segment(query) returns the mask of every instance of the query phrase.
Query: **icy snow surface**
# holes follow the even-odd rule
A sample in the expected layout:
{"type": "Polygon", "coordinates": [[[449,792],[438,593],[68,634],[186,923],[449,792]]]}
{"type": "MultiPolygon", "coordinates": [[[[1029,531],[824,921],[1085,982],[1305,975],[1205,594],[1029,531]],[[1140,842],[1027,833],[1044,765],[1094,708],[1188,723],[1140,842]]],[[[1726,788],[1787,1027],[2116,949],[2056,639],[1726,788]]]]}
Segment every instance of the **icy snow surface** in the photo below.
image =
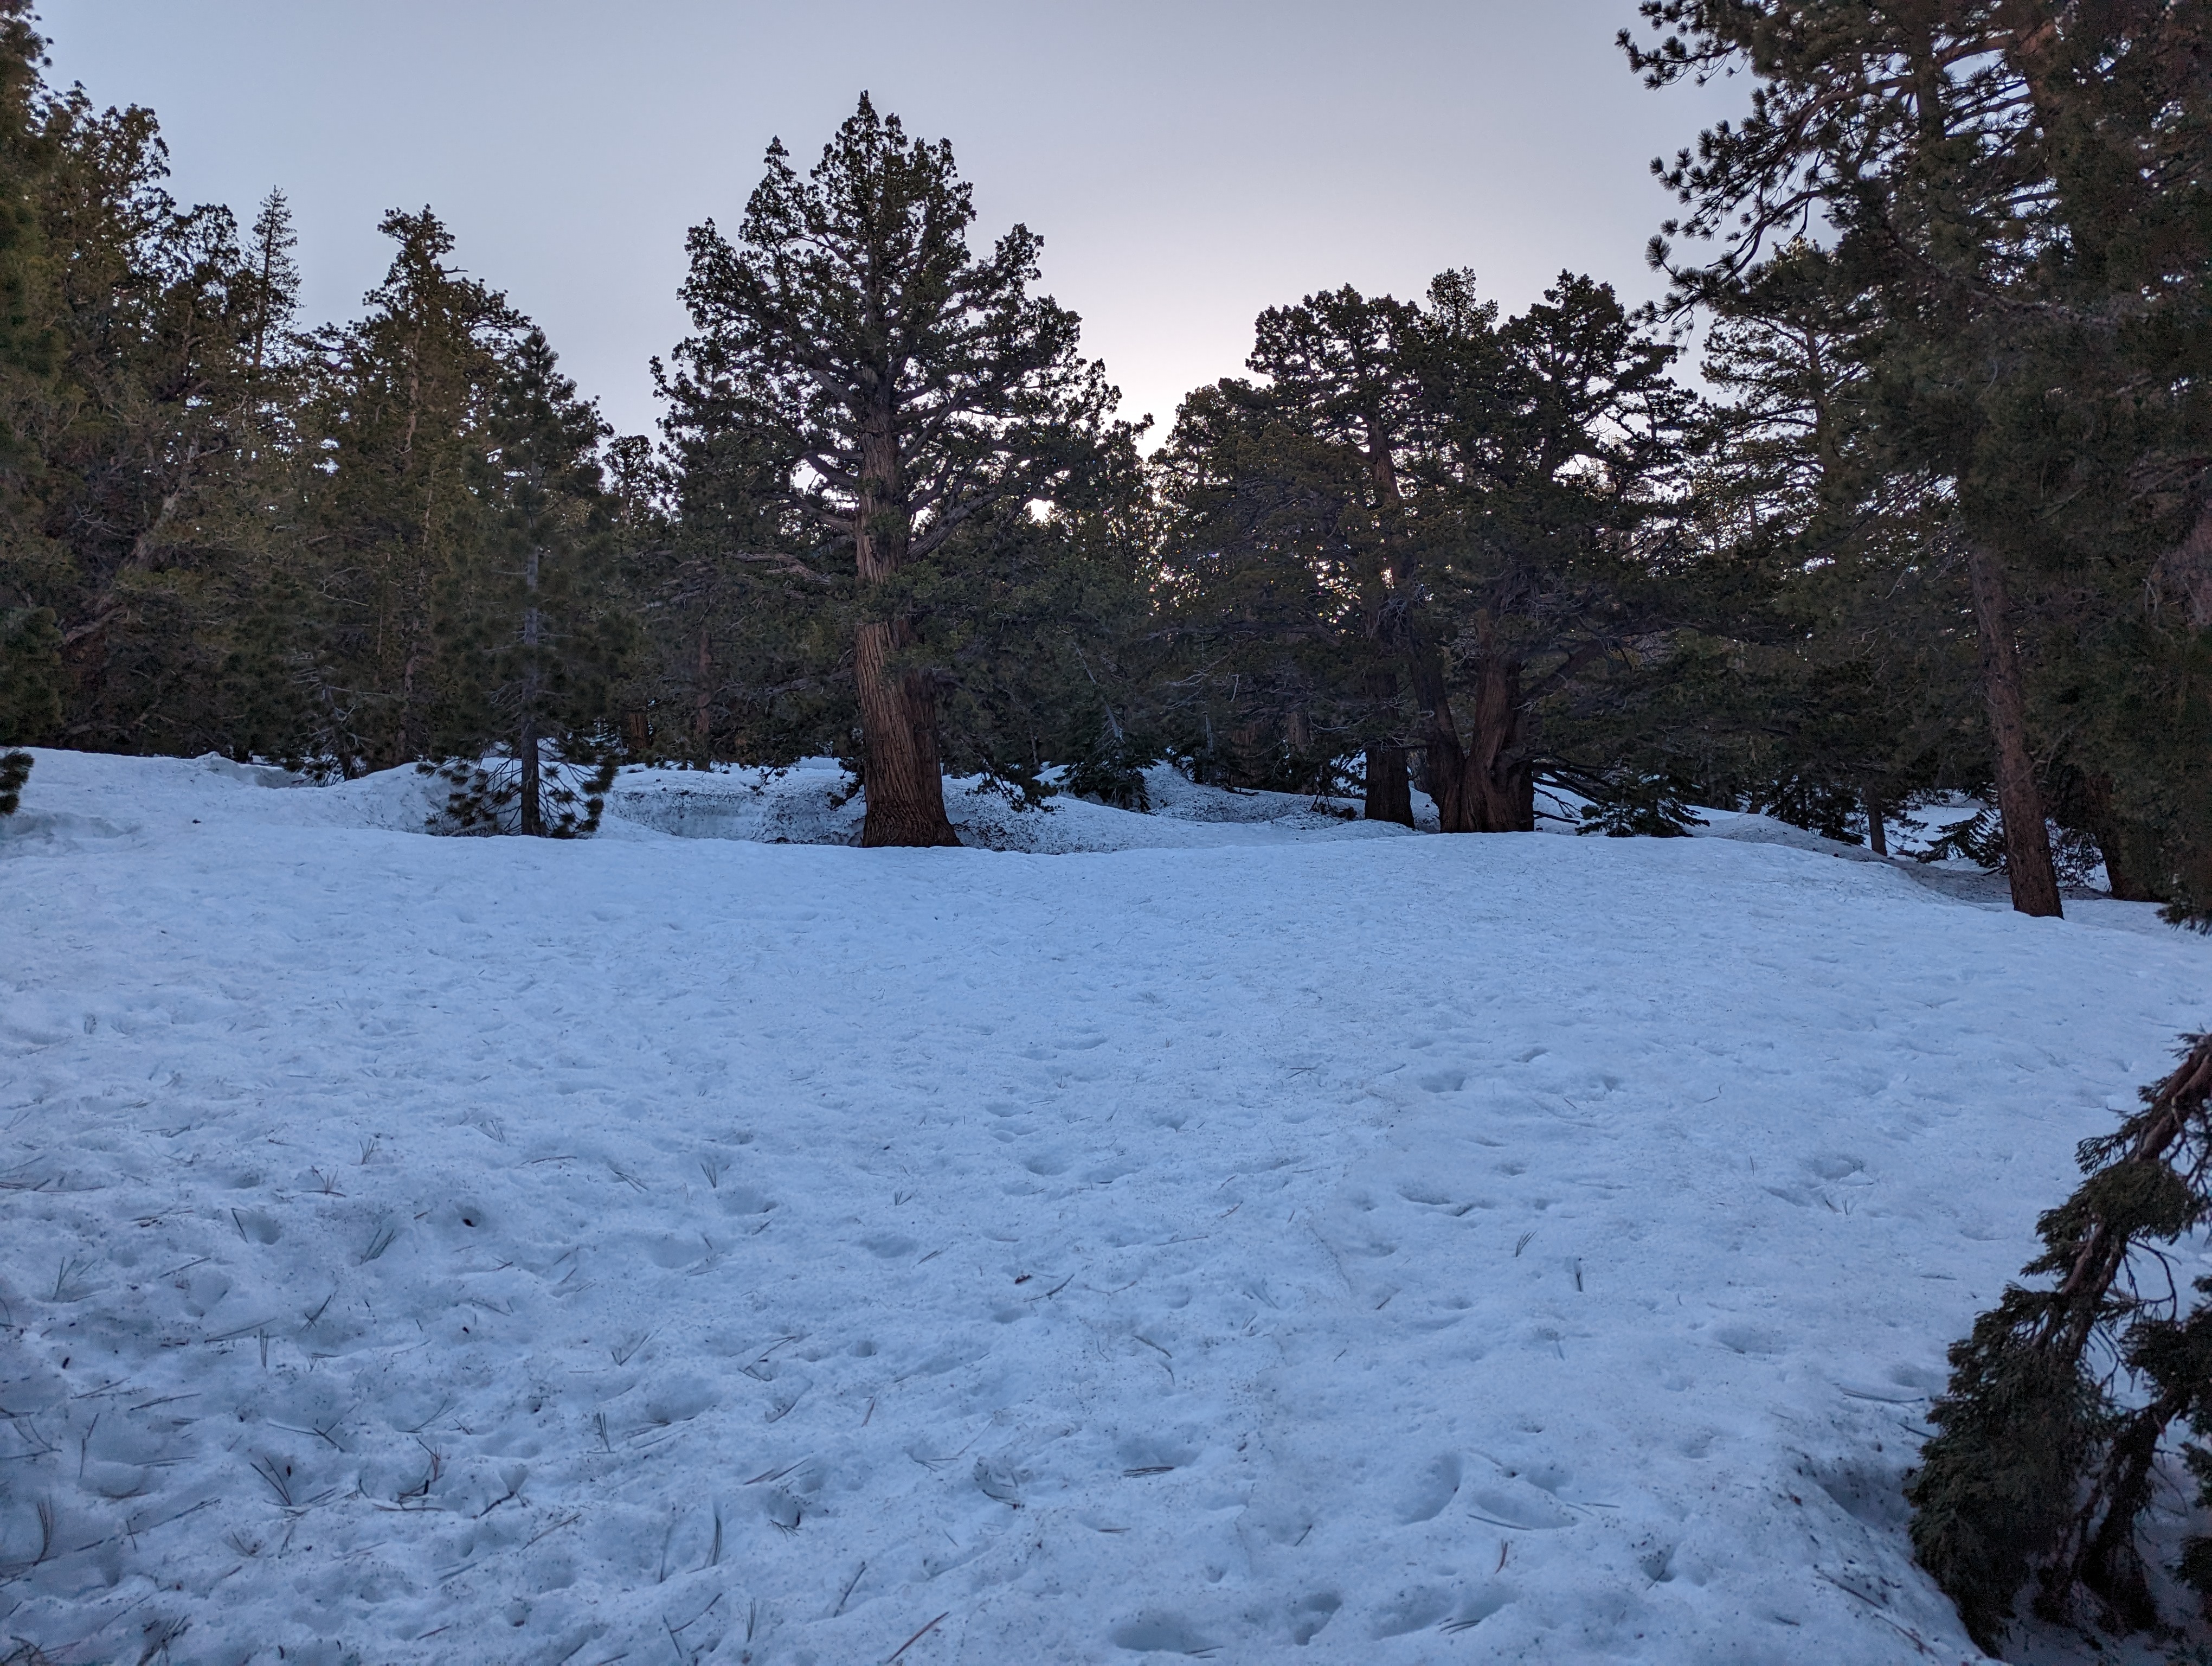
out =
{"type": "Polygon", "coordinates": [[[2207,948],[2106,902],[2044,922],[1962,902],[1892,865],[1748,839],[1438,838],[1340,823],[1293,801],[1186,792],[1150,818],[1070,803],[1046,817],[989,810],[1000,842],[1104,853],[884,852],[757,842],[829,829],[835,778],[626,775],[605,836],[576,844],[421,836],[434,783],[403,775],[320,789],[228,765],[42,753],[0,858],[0,1636],[62,1662],[881,1662],[1215,1661],[1864,1663],[1973,1658],[1947,1605],[1910,1563],[1899,1490],[1949,1342],[2031,1252],[2033,1218],[2069,1183],[2071,1147],[2165,1067],[2175,1031],[2207,1025],[2207,948]]]}

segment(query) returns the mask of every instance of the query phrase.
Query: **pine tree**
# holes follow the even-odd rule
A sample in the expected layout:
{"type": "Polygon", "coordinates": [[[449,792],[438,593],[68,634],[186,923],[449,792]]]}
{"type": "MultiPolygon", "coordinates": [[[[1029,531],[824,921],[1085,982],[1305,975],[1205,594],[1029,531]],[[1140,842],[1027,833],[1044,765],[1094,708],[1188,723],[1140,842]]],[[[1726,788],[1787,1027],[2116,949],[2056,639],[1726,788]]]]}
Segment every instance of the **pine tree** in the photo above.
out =
{"type": "Polygon", "coordinates": [[[744,398],[721,378],[669,370],[655,360],[656,381],[667,406],[663,456],[656,462],[634,453],[630,472],[639,502],[629,520],[629,585],[650,648],[651,667],[629,696],[631,708],[652,713],[649,751],[702,767],[718,759],[781,767],[806,754],[846,755],[857,720],[848,682],[838,672],[853,636],[851,564],[792,502],[789,463],[746,416],[744,398]]]}
{"type": "Polygon", "coordinates": [[[1971,610],[1956,561],[1947,557],[1948,503],[1936,481],[1889,467],[1877,443],[1869,367],[1859,357],[1869,323],[1867,298],[1850,292],[1828,254],[1799,241],[1780,249],[1737,294],[1720,296],[1707,338],[1703,375],[1721,394],[1698,438],[1700,577],[1724,579],[1722,611],[1731,671],[1701,687],[1702,720],[1725,735],[1729,763],[1719,772],[1750,805],[1841,840],[1866,839],[1884,854],[1887,816],[1923,792],[1985,789],[1989,755],[1978,739],[1979,681],[1970,655],[1971,610]]]}
{"type": "MultiPolygon", "coordinates": [[[[1503,324],[1463,271],[1440,276],[1420,307],[1344,289],[1262,315],[1252,364],[1267,383],[1224,382],[1187,401],[1164,459],[1176,520],[1167,573],[1176,627],[1197,659],[1188,681],[1200,690],[1234,689],[1232,710],[1204,710],[1204,754],[1248,759],[1261,738],[1312,784],[1352,744],[1365,748],[1370,814],[1411,822],[1404,762],[1412,745],[1445,832],[1531,829],[1537,769],[1564,763],[1541,730],[1547,715],[1572,715],[1588,740],[1624,702],[1617,684],[1670,624],[1659,554],[1680,489],[1673,478],[1692,399],[1667,375],[1674,350],[1601,284],[1565,275],[1540,305],[1503,324]]],[[[1609,771],[1583,769],[1593,787],[1609,771]]]]}
{"type": "MultiPolygon", "coordinates": [[[[2081,1143],[2082,1184],[2036,1223],[2045,1250],[2023,1271],[2048,1285],[2011,1286],[1950,1352],[1951,1381],[1929,1415],[1937,1428],[1908,1485],[1916,1554],[1955,1602],[1972,1636],[1994,1651],[2023,1584],[2036,1581],[2035,1610],[2051,1620],[2072,1620],[2085,1590],[2122,1630],[2158,1624],[2136,1533],[2155,1492],[2161,1450],[2177,1425],[2191,1432],[2179,1453],[2204,1504],[2211,1500],[2212,1370],[2212,1277],[2193,1280],[2194,1304],[2166,1278],[2164,1294],[2137,1289],[2131,1263],[2201,1230],[2212,1210],[2205,1177],[2212,1156],[2212,1037],[2185,1037],[2181,1065],[2142,1092],[2142,1106],[2111,1134],[2081,1143]]],[[[2177,1572],[2203,1596],[2212,1599],[2212,1537],[2188,1540],[2177,1572]]]]}
{"type": "Polygon", "coordinates": [[[1317,576],[1357,599],[1356,642],[1370,663],[1358,672],[1370,705],[1363,772],[1366,817],[1413,824],[1398,665],[1419,581],[1406,465],[1416,445],[1421,392],[1407,350],[1424,324],[1418,309],[1386,297],[1370,299],[1346,285],[1288,308],[1270,309],[1258,319],[1249,367],[1267,378],[1268,417],[1308,451],[1302,465],[1321,489],[1330,500],[1326,542],[1308,558],[1318,561],[1317,576]]]}
{"type": "Polygon", "coordinates": [[[1380,569],[1364,469],[1355,447],[1333,446],[1279,408],[1273,390],[1232,378],[1190,395],[1156,465],[1169,514],[1159,584],[1164,623],[1177,652],[1166,703],[1176,749],[1195,779],[1222,785],[1294,791],[1335,791],[1336,760],[1357,745],[1365,721],[1390,716],[1366,710],[1378,662],[1364,629],[1361,579],[1380,569]]]}
{"type": "Polygon", "coordinates": [[[915,565],[949,545],[963,526],[999,503],[1047,500],[1097,452],[1115,396],[1097,368],[1078,357],[1076,316],[1033,294],[1039,239],[1018,225],[985,257],[971,250],[972,189],[958,178],[949,144],[908,140],[896,119],[880,117],[866,97],[803,180],[775,143],[733,246],[709,223],[693,231],[685,295],[696,331],[676,355],[686,380],[722,398],[789,473],[791,502],[852,554],[855,598],[853,674],[865,749],[867,845],[957,844],[943,805],[937,681],[912,593],[915,565]]]}
{"type": "Polygon", "coordinates": [[[385,281],[368,294],[363,319],[316,333],[301,423],[302,535],[295,544],[302,587],[317,595],[313,640],[300,653],[314,756],[347,774],[462,754],[485,732],[474,688],[449,652],[456,618],[468,615],[483,550],[499,536],[498,512],[478,490],[491,402],[523,322],[499,293],[450,266],[453,236],[428,209],[386,215],[381,229],[398,245],[385,281]]]}
{"type": "Polygon", "coordinates": [[[570,836],[594,830],[616,768],[609,697],[623,647],[623,621],[612,605],[609,512],[597,452],[606,430],[593,404],[580,398],[541,331],[531,329],[516,348],[491,398],[484,432],[490,448],[477,469],[477,491],[498,515],[497,532],[456,578],[463,596],[449,606],[447,623],[464,699],[472,693],[485,739],[497,747],[498,759],[453,766],[448,817],[463,831],[513,831],[532,836],[570,836]]]}
{"type": "MultiPolygon", "coordinates": [[[[2015,907],[2035,915],[2060,911],[2039,771],[2061,734],[2101,734],[2109,753],[2075,766],[2096,787],[2083,798],[2142,815],[2172,784],[2112,779],[2130,757],[2160,750],[2141,733],[2146,661],[2167,660],[2169,708],[2191,708],[2188,643],[2142,605],[2159,594],[2147,552],[2173,550],[2167,571],[2188,567],[2191,529],[2207,501],[2207,300],[2195,276],[2212,255],[2212,219],[2203,208],[2212,160],[2201,67],[2212,28],[2201,7],[1942,4],[1903,9],[1794,0],[1649,0],[1642,9],[1663,37],[1648,52],[1622,40],[1653,85],[1747,66],[1760,80],[1749,119],[1711,132],[1660,173],[1692,210],[1665,235],[1722,240],[1709,260],[1671,266],[1686,301],[1740,296],[1775,246],[1817,216],[1834,227],[1836,264],[1875,305],[1863,344],[1881,445],[1894,470],[1933,479],[1954,508],[1946,539],[1966,581],[1982,660],[1986,720],[2015,907]]],[[[2204,825],[2212,794],[2195,786],[2188,813],[2170,824],[2204,825]]],[[[2163,763],[2204,780],[2179,747],[2163,763]]]]}

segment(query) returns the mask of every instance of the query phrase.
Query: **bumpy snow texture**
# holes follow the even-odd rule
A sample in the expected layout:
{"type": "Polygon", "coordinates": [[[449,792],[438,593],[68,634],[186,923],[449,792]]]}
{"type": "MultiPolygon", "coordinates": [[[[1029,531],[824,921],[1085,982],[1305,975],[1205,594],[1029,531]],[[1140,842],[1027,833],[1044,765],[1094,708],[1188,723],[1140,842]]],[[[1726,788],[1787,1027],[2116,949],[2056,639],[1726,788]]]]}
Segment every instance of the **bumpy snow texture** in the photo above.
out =
{"type": "Polygon", "coordinates": [[[1873,1662],[1975,1658],[1948,1606],[1911,1562],[1899,1488],[1952,1341],[2033,1249],[2033,1219],[2070,1184],[2071,1155],[2207,1013],[2212,945],[2156,927],[2147,908],[2076,900],[2063,923],[1742,817],[1678,840],[1424,836],[1155,776],[1156,815],[953,795],[974,850],[860,852],[835,775],[625,775],[591,842],[426,837],[438,782],[405,773],[319,788],[235,765],[45,754],[0,854],[0,1636],[58,1661],[791,1662],[1873,1662]]]}

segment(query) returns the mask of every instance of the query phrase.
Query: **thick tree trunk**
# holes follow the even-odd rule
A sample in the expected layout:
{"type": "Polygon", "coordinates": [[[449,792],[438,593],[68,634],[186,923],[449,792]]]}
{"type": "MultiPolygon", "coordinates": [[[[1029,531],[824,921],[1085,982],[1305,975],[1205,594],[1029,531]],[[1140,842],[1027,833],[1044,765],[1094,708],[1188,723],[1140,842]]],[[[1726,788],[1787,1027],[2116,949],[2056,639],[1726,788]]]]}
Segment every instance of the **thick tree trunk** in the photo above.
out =
{"type": "Polygon", "coordinates": [[[1415,643],[1409,648],[1407,664],[1422,725],[1425,787],[1438,807],[1440,830],[1447,833],[1473,830],[1462,823],[1461,784],[1466,768],[1466,757],[1452,713],[1441,654],[1427,644],[1415,643]]]}
{"type": "MultiPolygon", "coordinates": [[[[1411,829],[1414,824],[1405,747],[1396,745],[1378,745],[1367,747],[1364,757],[1365,787],[1364,812],[1366,819],[1394,822],[1411,829]]],[[[1399,686],[1395,674],[1386,670],[1372,674],[1369,680],[1369,696],[1377,706],[1395,712],[1399,686]]]]}
{"type": "Polygon", "coordinates": [[[866,847],[956,847],[960,843],[945,811],[933,694],[921,676],[893,676],[887,668],[901,644],[899,627],[890,621],[861,623],[857,633],[855,667],[866,754],[864,775],[866,814],[861,842],[866,847]]]}
{"type": "Polygon", "coordinates": [[[2014,910],[2036,917],[2060,917],[2063,913],[2043,806],[2027,737],[2024,684],[2002,574],[1995,556],[1980,544],[1971,544],[1967,554],[1967,565],[1981,645],[1985,696],[1995,749],[1996,779],[2006,846],[2008,874],[2014,910]]]}
{"type": "MultiPolygon", "coordinates": [[[[933,691],[921,675],[891,669],[900,650],[912,644],[912,627],[902,619],[863,622],[856,632],[854,670],[866,755],[863,775],[866,810],[861,843],[866,847],[957,847],[959,841],[945,809],[933,691]]],[[[855,522],[856,570],[862,593],[889,581],[904,561],[910,531],[899,475],[896,443],[886,412],[880,430],[864,440],[855,522]]]]}
{"type": "Polygon", "coordinates": [[[1478,832],[1530,831],[1534,825],[1533,767],[1521,751],[1525,714],[1520,689],[1521,667],[1516,660],[1494,655],[1482,662],[1477,681],[1470,745],[1458,778],[1451,830],[1478,832]]]}
{"type": "Polygon", "coordinates": [[[1868,824],[1869,848],[1875,855],[1887,858],[1889,854],[1886,829],[1887,807],[1870,788],[1863,794],[1868,824]]]}
{"type": "Polygon", "coordinates": [[[1364,756],[1365,786],[1364,815],[1366,819],[1391,822],[1411,828],[1414,824],[1406,750],[1395,745],[1367,747],[1364,756]]]}

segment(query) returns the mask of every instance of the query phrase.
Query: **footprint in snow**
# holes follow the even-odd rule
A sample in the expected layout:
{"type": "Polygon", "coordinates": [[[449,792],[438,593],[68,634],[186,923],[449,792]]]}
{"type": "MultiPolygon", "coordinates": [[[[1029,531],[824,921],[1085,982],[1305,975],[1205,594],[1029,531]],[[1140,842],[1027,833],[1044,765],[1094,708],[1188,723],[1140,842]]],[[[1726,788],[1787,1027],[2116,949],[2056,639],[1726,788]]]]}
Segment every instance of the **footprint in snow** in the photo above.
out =
{"type": "Polygon", "coordinates": [[[1411,1525],[1432,1520],[1448,1506],[1460,1490],[1462,1476],[1461,1459],[1455,1454],[1445,1454],[1430,1463],[1404,1495],[1396,1513],[1401,1524],[1411,1525]]]}

